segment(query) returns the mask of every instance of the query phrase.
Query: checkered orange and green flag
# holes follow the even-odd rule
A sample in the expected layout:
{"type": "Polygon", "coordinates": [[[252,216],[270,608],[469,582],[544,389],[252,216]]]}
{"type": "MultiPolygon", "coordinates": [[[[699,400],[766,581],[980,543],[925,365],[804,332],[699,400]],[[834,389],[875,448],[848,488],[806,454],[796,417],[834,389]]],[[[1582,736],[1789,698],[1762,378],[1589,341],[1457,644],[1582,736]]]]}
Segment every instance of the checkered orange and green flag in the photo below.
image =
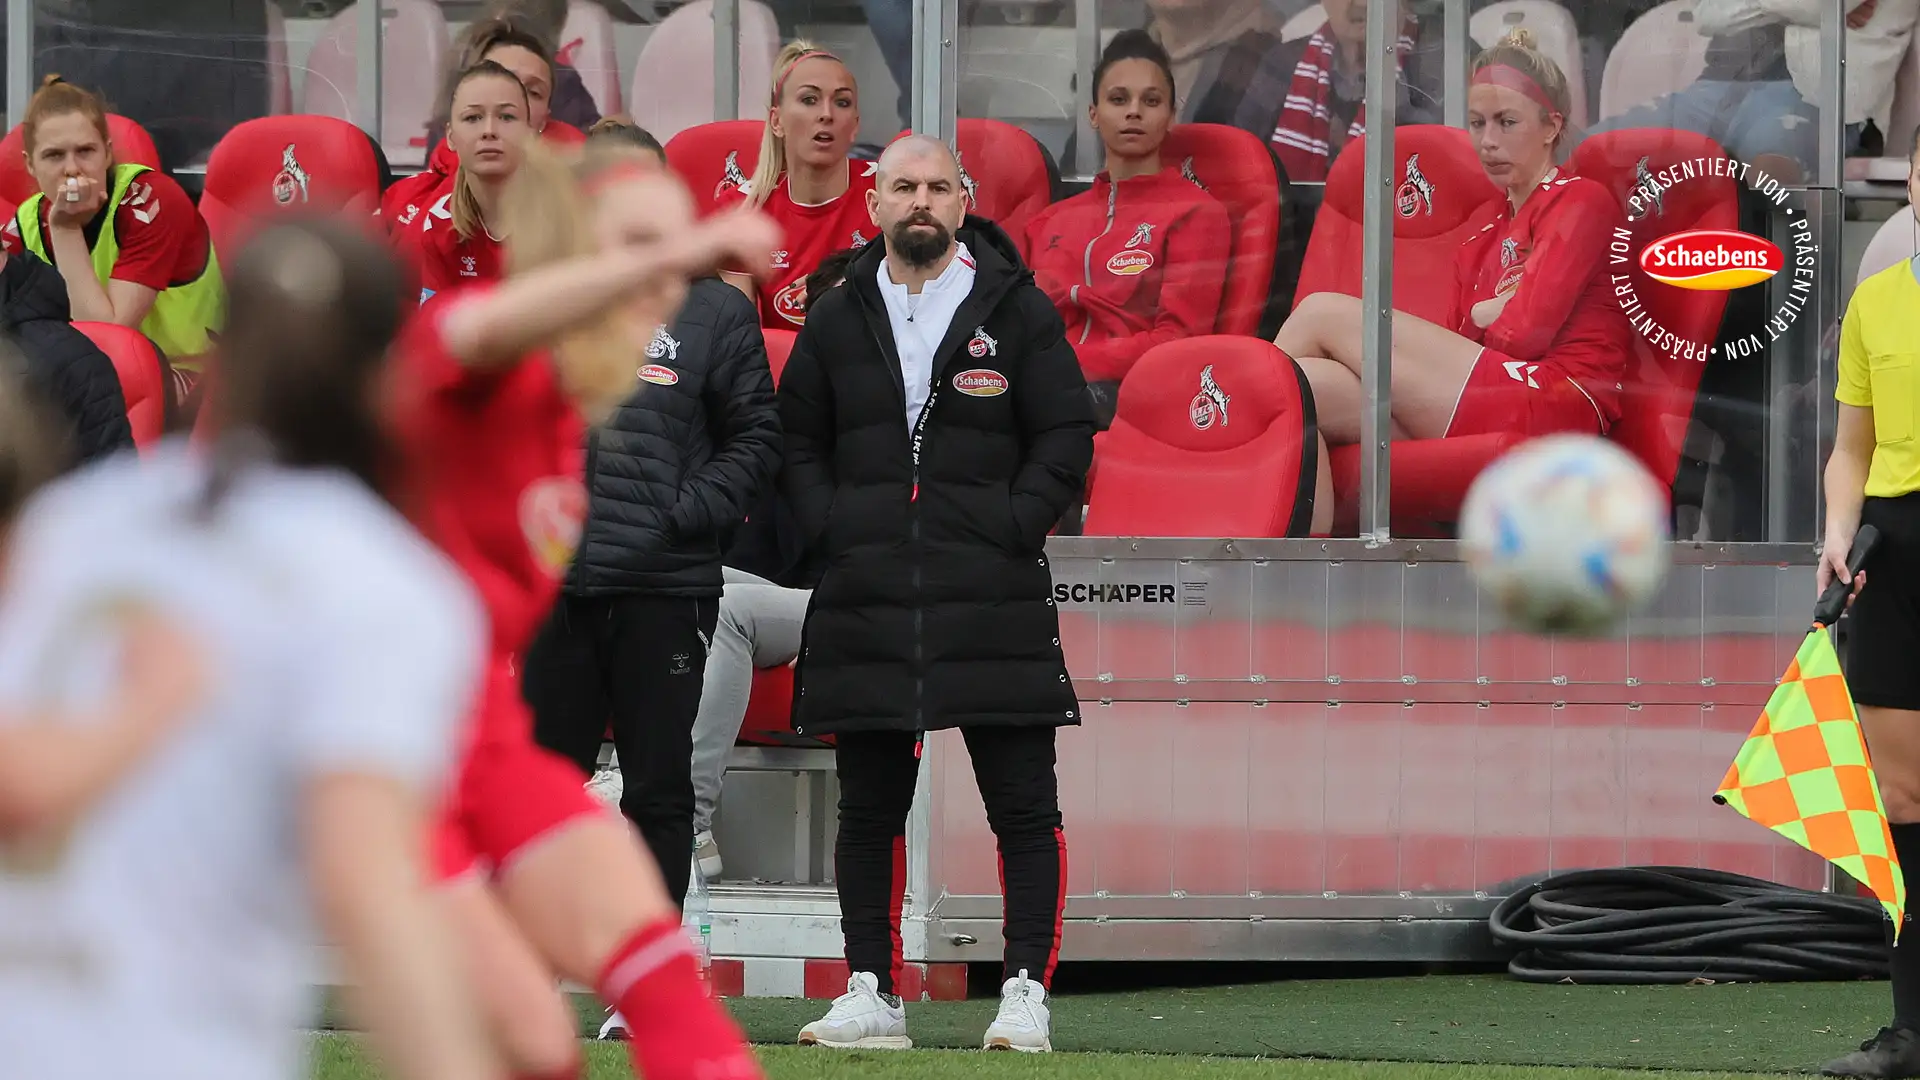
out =
{"type": "MultiPolygon", "coordinates": [[[[1858,718],[1827,629],[1844,607],[1848,586],[1836,581],[1832,598],[1822,596],[1810,631],[1714,795],[1714,800],[1825,858],[1872,891],[1892,919],[1896,937],[1903,923],[1905,892],[1903,875],[1894,852],[1888,822],[1858,718]]],[[[1877,536],[1864,526],[1849,555],[1856,571],[1877,536]]]]}

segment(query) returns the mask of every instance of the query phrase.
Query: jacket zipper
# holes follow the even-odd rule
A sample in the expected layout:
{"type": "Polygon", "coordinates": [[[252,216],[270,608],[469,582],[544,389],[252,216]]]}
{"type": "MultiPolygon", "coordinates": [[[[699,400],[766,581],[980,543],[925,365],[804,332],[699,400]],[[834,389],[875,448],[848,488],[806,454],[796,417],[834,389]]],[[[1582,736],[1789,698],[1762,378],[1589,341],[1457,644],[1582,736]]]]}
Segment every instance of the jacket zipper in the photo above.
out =
{"type": "Polygon", "coordinates": [[[921,455],[925,431],[938,395],[940,383],[940,359],[937,355],[933,360],[927,396],[913,430],[910,441],[911,461],[911,484],[909,506],[910,537],[913,547],[912,582],[915,596],[914,615],[914,756],[917,761],[922,757],[926,729],[924,713],[924,593],[918,497],[921,455]]]}
{"type": "MultiPolygon", "coordinates": [[[[1091,275],[1091,263],[1094,247],[1110,233],[1116,216],[1118,184],[1110,180],[1106,222],[1102,232],[1090,241],[1083,252],[1083,282],[1086,288],[1092,288],[1091,275]]],[[[1076,344],[1085,344],[1091,329],[1091,319],[1083,323],[1082,332],[1076,344]]],[[[1081,286],[1075,286],[1070,291],[1070,297],[1075,303],[1079,302],[1078,292],[1081,286]]]]}

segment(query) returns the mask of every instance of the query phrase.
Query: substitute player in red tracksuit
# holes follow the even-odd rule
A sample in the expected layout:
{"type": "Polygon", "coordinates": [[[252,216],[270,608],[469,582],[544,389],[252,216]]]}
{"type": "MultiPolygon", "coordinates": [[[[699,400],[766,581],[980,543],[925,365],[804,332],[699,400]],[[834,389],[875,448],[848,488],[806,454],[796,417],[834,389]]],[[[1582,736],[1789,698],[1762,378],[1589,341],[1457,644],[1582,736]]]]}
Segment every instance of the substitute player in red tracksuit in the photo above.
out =
{"type": "Polygon", "coordinates": [[[578,541],[584,513],[582,411],[591,419],[632,392],[634,362],[685,295],[687,276],[731,259],[763,265],[778,232],[761,214],[726,215],[696,227],[689,195],[666,171],[635,152],[595,148],[575,167],[531,147],[500,209],[515,233],[513,276],[442,294],[421,309],[399,346],[403,364],[396,404],[409,455],[422,530],[466,570],[486,603],[492,624],[491,656],[455,783],[435,837],[435,860],[450,915],[503,1048],[525,1077],[576,1077],[580,1066],[575,1020],[554,988],[556,975],[593,987],[628,1019],[636,1071],[652,1080],[755,1080],[760,1074],[737,1029],[704,990],[671,896],[628,824],[587,795],[573,764],[536,746],[513,664],[553,603],[578,541]]]}
{"type": "Polygon", "coordinates": [[[1173,119],[1174,84],[1166,51],[1143,30],[1119,32],[1106,48],[1097,68],[1089,122],[1106,147],[1106,167],[1088,191],[1049,206],[1029,221],[1023,243],[1038,283],[1060,312],[1084,374],[1109,419],[1116,386],[1142,354],[1159,343],[1215,332],[1227,270],[1231,235],[1226,208],[1177,167],[1163,167],[1160,150],[1173,119]]]}
{"type": "Polygon", "coordinates": [[[733,269],[722,275],[756,301],[763,327],[796,331],[806,321],[806,280],[827,256],[843,249],[862,247],[877,235],[868,201],[876,180],[877,162],[852,161],[847,157],[860,126],[857,87],[849,68],[837,57],[802,40],[784,46],[775,63],[770,110],[753,176],[716,199],[717,208],[754,206],[780,224],[785,237],[773,253],[770,266],[753,275],[733,269]]]}
{"type": "MultiPolygon", "coordinates": [[[[1476,59],[1468,96],[1469,126],[1487,175],[1509,195],[1488,212],[1492,219],[1460,249],[1454,327],[1442,327],[1397,311],[1393,317],[1391,408],[1394,438],[1422,439],[1510,431],[1529,437],[1566,431],[1602,434],[1617,420],[1622,381],[1634,331],[1612,292],[1606,268],[1608,244],[1623,215],[1617,199],[1601,185],[1554,168],[1554,157],[1568,110],[1567,83],[1557,65],[1534,49],[1530,32],[1518,27],[1476,59]]],[[[1333,505],[1325,444],[1357,443],[1361,433],[1361,306],[1357,297],[1322,292],[1304,298],[1274,340],[1299,366],[1311,384],[1322,443],[1313,522],[1316,535],[1331,530],[1333,505]]],[[[1410,186],[1400,197],[1418,201],[1426,194],[1410,186]]]]}
{"type": "Polygon", "coordinates": [[[461,73],[454,86],[448,140],[459,162],[440,197],[406,224],[396,223],[395,246],[419,285],[422,303],[438,292],[458,286],[498,280],[505,272],[501,204],[507,184],[519,169],[531,133],[527,125],[529,97],[521,82],[501,65],[485,60],[461,73]]]}

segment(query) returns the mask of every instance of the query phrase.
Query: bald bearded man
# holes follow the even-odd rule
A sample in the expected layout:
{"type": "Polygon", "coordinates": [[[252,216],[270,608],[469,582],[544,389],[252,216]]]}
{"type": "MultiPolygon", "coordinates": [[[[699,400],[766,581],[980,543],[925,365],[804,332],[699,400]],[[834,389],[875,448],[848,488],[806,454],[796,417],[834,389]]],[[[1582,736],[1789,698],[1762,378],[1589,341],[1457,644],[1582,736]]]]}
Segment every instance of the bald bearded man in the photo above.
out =
{"type": "Polygon", "coordinates": [[[869,244],[850,266],[844,286],[827,292],[810,311],[781,379],[779,394],[786,445],[783,484],[812,556],[824,566],[804,631],[793,717],[796,734],[835,736],[840,798],[835,867],[850,981],[825,1017],[801,1030],[800,1043],[845,1048],[910,1048],[898,983],[903,962],[900,921],[905,879],[905,830],[926,732],[957,727],[965,740],[1003,866],[1005,962],[1002,1004],[982,1046],[1033,1052],[1051,1049],[1047,991],[1058,957],[1068,864],[1055,773],[1055,731],[1079,722],[1079,706],[1064,663],[1044,541],[1076,499],[1092,459],[1094,422],[1087,388],[1059,316],[1001,228],[966,213],[958,165],[945,143],[912,135],[885,150],[867,206],[884,242],[869,244]]]}

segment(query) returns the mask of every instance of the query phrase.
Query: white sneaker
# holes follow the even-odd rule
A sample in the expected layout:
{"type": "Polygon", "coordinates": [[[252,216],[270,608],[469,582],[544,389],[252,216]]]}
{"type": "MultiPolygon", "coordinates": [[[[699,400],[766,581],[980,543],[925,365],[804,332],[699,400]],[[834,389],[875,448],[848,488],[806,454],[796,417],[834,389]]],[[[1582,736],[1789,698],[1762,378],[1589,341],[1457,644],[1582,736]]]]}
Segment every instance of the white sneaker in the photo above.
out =
{"type": "Polygon", "coordinates": [[[849,978],[847,992],[835,1000],[825,1016],[801,1029],[798,1040],[799,1044],[851,1049],[910,1049],[913,1044],[907,1035],[903,1003],[896,995],[881,995],[877,990],[877,979],[872,973],[856,972],[849,978]]]}
{"type": "Polygon", "coordinates": [[[588,793],[607,807],[618,810],[623,793],[623,779],[617,765],[602,766],[585,785],[588,793]]]}
{"type": "Polygon", "coordinates": [[[1033,1053],[1051,1051],[1049,1010],[1045,1004],[1047,993],[1044,987],[1028,978],[1026,969],[1022,969],[1017,977],[1008,980],[1003,984],[1001,1004],[996,1018],[986,1031],[982,1046],[986,1050],[1011,1050],[1033,1053]]]}
{"type": "Polygon", "coordinates": [[[695,833],[695,858],[702,877],[709,882],[718,881],[723,869],[722,857],[713,833],[709,830],[695,833]]]}
{"type": "Polygon", "coordinates": [[[626,1041],[629,1037],[627,1025],[622,1015],[616,1010],[609,1010],[609,1014],[599,1031],[598,1040],[626,1041]]]}

